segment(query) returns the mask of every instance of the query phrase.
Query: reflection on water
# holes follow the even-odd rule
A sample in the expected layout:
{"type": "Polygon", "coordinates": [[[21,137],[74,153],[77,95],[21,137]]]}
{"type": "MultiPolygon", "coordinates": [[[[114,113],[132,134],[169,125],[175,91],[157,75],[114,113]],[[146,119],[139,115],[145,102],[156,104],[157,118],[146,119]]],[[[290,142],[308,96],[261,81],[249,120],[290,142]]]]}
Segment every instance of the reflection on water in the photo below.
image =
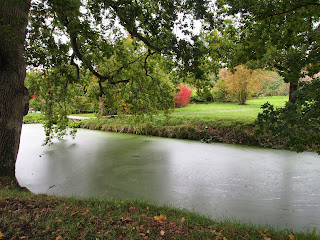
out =
{"type": "Polygon", "coordinates": [[[320,228],[320,157],[312,153],[303,153],[299,154],[287,151],[283,151],[218,144],[204,144],[192,141],[177,140],[93,131],[80,129],[75,140],[68,139],[61,141],[56,141],[52,146],[41,146],[44,136],[41,125],[23,125],[21,144],[16,169],[16,175],[21,185],[25,186],[35,193],[44,193],[67,196],[75,195],[82,196],[107,196],[111,198],[150,200],[161,204],[165,203],[180,208],[184,208],[198,212],[211,217],[240,219],[257,224],[276,226],[302,231],[306,231],[315,227],[320,228]]]}

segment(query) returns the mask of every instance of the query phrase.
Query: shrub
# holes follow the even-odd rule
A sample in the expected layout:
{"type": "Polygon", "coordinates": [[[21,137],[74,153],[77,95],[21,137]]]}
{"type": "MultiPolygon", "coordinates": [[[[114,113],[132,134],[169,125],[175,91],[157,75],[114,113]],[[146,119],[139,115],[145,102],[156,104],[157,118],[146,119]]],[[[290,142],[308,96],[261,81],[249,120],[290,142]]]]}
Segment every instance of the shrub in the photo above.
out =
{"type": "Polygon", "coordinates": [[[176,108],[186,107],[190,102],[191,97],[190,97],[192,93],[192,90],[181,84],[177,87],[181,90],[179,92],[175,93],[174,97],[175,105],[176,108]]]}

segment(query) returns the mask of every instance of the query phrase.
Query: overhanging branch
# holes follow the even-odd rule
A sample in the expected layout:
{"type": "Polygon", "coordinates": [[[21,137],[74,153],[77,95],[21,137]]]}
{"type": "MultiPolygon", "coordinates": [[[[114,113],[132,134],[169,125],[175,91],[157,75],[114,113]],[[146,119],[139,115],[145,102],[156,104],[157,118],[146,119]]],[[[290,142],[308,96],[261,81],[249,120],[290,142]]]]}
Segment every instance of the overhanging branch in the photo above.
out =
{"type": "Polygon", "coordinates": [[[103,82],[110,78],[108,76],[104,76],[98,73],[91,65],[86,63],[85,59],[84,59],[82,54],[79,49],[77,42],[77,38],[74,33],[73,35],[72,32],[70,35],[71,45],[75,55],[81,60],[90,71],[93,74],[100,79],[98,80],[102,82],[103,82]]]}
{"type": "Polygon", "coordinates": [[[276,13],[266,15],[268,16],[266,17],[270,17],[277,16],[289,13],[294,11],[300,8],[303,8],[309,6],[319,6],[320,8],[320,3],[307,3],[300,5],[292,8],[288,10],[276,13]]]}
{"type": "Polygon", "coordinates": [[[144,67],[146,75],[147,76],[151,78],[152,80],[153,78],[148,72],[147,65],[147,61],[148,57],[149,57],[155,54],[155,52],[151,52],[150,48],[148,51],[148,53],[145,59],[144,63],[144,67]]]}
{"type": "Polygon", "coordinates": [[[120,22],[122,22],[127,31],[131,34],[131,36],[135,37],[142,41],[148,48],[153,50],[157,52],[161,52],[164,48],[158,47],[154,45],[146,38],[140,34],[139,34],[137,29],[134,23],[129,23],[127,19],[123,18],[119,13],[119,11],[118,7],[114,4],[111,5],[111,6],[115,11],[120,20],[120,22]]]}

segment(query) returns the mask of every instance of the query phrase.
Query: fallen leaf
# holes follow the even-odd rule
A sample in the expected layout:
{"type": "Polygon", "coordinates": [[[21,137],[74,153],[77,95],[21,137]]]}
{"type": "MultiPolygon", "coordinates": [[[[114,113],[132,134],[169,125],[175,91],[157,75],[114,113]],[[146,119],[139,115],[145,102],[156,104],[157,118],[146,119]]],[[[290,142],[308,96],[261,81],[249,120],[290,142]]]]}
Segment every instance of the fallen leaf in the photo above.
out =
{"type": "Polygon", "coordinates": [[[80,211],[73,211],[71,215],[74,215],[78,213],[80,211]]]}
{"type": "Polygon", "coordinates": [[[86,216],[90,211],[87,209],[86,211],[81,213],[82,216],[86,216]]]}
{"type": "Polygon", "coordinates": [[[161,216],[154,216],[154,220],[160,222],[161,222],[167,219],[166,216],[165,216],[161,214],[159,215],[161,216]]]}
{"type": "Polygon", "coordinates": [[[295,240],[295,236],[291,234],[289,236],[290,240],[295,240]]]}
{"type": "Polygon", "coordinates": [[[0,232],[0,238],[1,240],[4,236],[2,232],[0,232]]]}
{"type": "Polygon", "coordinates": [[[132,219],[128,216],[127,216],[124,218],[119,219],[123,222],[127,223],[132,221],[132,219]]]}
{"type": "Polygon", "coordinates": [[[56,240],[58,240],[62,239],[62,236],[60,235],[56,237],[56,240]]]}
{"type": "Polygon", "coordinates": [[[132,206],[129,208],[129,211],[136,211],[136,208],[132,206]]]}
{"type": "Polygon", "coordinates": [[[161,236],[164,236],[165,232],[164,230],[161,230],[160,233],[161,236]]]}
{"type": "Polygon", "coordinates": [[[185,218],[183,216],[181,219],[182,224],[185,220],[185,218]]]}

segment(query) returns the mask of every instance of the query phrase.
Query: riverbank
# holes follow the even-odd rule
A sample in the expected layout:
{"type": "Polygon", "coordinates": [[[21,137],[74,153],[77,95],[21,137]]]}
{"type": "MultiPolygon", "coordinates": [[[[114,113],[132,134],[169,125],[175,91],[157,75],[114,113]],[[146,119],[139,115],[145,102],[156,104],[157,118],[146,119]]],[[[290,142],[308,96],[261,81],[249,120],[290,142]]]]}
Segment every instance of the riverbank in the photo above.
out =
{"type": "MultiPolygon", "coordinates": [[[[261,112],[260,106],[264,103],[268,101],[276,107],[283,107],[288,97],[267,97],[249,100],[247,105],[240,105],[229,103],[191,104],[184,108],[176,109],[168,118],[160,114],[151,118],[146,117],[138,121],[132,121],[132,117],[118,117],[106,118],[104,117],[98,118],[93,114],[83,114],[70,116],[73,120],[77,120],[75,126],[89,129],[125,133],[130,133],[171,138],[175,138],[197,140],[204,142],[215,142],[253,146],[265,147],[266,148],[285,149],[285,143],[273,136],[268,135],[260,136],[255,136],[255,120],[259,112],[261,112]]],[[[41,122],[41,118],[34,113],[33,115],[29,114],[24,118],[24,123],[32,123],[41,122]]]]}
{"type": "Polygon", "coordinates": [[[272,136],[255,136],[255,126],[252,121],[232,120],[220,120],[205,118],[201,119],[189,117],[173,116],[166,118],[163,116],[157,116],[152,119],[146,118],[142,121],[136,123],[127,118],[108,118],[96,118],[81,120],[83,121],[77,123],[79,127],[94,130],[98,130],[123,133],[132,133],[140,135],[145,135],[171,138],[195,140],[208,143],[215,142],[233,144],[238,144],[250,146],[255,146],[279,149],[285,149],[284,143],[272,136]]]}
{"type": "Polygon", "coordinates": [[[93,198],[87,199],[58,197],[40,194],[33,194],[28,191],[13,186],[8,180],[0,178],[0,239],[123,239],[246,239],[297,239],[320,240],[315,234],[293,233],[289,231],[274,231],[273,229],[250,226],[232,222],[221,222],[212,220],[194,213],[163,206],[159,207],[146,202],[111,200],[99,198],[93,198]]]}
{"type": "MultiPolygon", "coordinates": [[[[146,117],[139,122],[132,121],[131,117],[115,118],[96,118],[86,119],[78,123],[79,127],[97,130],[145,135],[183,139],[196,140],[209,143],[214,142],[233,144],[238,144],[250,146],[255,146],[267,148],[282,149],[286,149],[285,143],[274,136],[269,135],[259,136],[255,135],[255,121],[259,112],[261,112],[261,105],[267,102],[271,103],[275,107],[283,107],[289,97],[277,96],[272,97],[265,97],[248,100],[246,105],[239,105],[235,103],[221,103],[215,102],[207,104],[189,104],[187,107],[175,109],[173,113],[166,117],[163,115],[153,116],[152,118],[146,117]]],[[[79,115],[83,117],[93,116],[94,115],[79,115]]]]}

